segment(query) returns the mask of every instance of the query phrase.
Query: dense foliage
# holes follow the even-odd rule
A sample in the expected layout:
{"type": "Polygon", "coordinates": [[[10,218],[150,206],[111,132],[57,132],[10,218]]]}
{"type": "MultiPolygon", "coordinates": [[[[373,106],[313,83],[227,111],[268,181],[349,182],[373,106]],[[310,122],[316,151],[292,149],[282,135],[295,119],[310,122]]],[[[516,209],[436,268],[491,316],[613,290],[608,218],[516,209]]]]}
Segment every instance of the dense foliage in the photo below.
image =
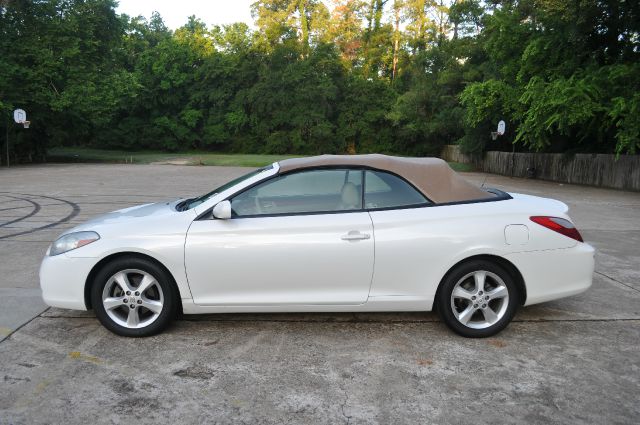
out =
{"type": "Polygon", "coordinates": [[[466,151],[476,152],[488,149],[511,149],[511,144],[528,150],[634,153],[640,148],[640,2],[628,0],[449,0],[257,0],[252,7],[255,30],[244,24],[208,27],[194,16],[179,30],[169,31],[157,13],[150,19],[115,14],[115,0],[1,0],[0,7],[0,124],[3,136],[8,125],[14,160],[41,160],[48,146],[86,146],[106,148],[179,150],[196,149],[233,152],[300,153],[387,152],[414,155],[437,154],[443,144],[460,143],[466,151]],[[23,130],[10,119],[13,108],[24,107],[32,122],[30,130],[23,130]],[[488,136],[501,118],[507,122],[507,134],[494,143],[488,136]]]}

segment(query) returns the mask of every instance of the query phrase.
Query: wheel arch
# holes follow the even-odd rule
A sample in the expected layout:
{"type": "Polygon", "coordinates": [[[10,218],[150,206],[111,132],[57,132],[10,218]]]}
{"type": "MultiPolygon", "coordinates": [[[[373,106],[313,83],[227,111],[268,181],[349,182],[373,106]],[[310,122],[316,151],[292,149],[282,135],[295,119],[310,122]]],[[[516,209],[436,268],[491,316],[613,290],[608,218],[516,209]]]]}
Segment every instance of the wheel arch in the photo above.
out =
{"type": "Polygon", "coordinates": [[[165,271],[165,272],[170,278],[172,282],[178,298],[178,311],[181,316],[182,312],[182,305],[180,291],[175,278],[168,268],[157,259],[149,255],[137,252],[119,252],[108,255],[95,264],[87,276],[84,287],[84,302],[88,310],[92,309],[91,298],[91,288],[98,272],[107,264],[119,258],[138,258],[150,261],[154,263],[165,271]]]}
{"type": "MultiPolygon", "coordinates": [[[[487,254],[481,254],[468,257],[459,261],[448,269],[440,281],[435,296],[435,300],[437,300],[441,289],[444,282],[449,275],[451,273],[458,267],[463,264],[471,261],[482,260],[492,262],[504,268],[510,275],[512,277],[518,288],[520,297],[519,302],[520,305],[524,305],[527,298],[527,293],[525,281],[521,273],[513,263],[505,258],[500,256],[487,254]]],[[[434,301],[434,307],[436,304],[434,301]]]]}

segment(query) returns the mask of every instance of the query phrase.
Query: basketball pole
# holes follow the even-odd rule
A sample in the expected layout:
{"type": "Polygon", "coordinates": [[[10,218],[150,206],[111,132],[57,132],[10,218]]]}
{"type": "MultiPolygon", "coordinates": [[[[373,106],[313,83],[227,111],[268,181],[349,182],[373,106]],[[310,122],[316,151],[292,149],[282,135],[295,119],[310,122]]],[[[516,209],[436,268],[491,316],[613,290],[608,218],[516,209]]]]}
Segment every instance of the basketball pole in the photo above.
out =
{"type": "Polygon", "coordinates": [[[7,120],[6,137],[6,153],[7,167],[11,166],[10,165],[9,152],[9,131],[10,119],[7,120]]]}

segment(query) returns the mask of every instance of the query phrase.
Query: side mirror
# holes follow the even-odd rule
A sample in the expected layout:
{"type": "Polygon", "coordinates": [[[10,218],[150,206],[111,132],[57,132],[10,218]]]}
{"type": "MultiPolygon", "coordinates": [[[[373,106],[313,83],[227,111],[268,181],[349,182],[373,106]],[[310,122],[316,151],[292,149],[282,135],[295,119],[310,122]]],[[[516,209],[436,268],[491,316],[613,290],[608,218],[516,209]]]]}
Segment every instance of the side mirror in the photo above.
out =
{"type": "Polygon", "coordinates": [[[232,214],[231,211],[231,205],[230,201],[226,200],[215,205],[212,211],[213,217],[219,219],[230,219],[232,214]]]}

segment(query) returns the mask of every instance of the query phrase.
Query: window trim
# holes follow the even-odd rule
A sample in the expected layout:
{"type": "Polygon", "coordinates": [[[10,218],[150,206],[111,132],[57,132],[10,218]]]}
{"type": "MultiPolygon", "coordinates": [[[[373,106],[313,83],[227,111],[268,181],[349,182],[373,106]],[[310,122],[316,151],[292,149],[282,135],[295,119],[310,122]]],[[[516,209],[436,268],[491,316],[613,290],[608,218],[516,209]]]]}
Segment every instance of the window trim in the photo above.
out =
{"type": "MultiPolygon", "coordinates": [[[[493,188],[485,188],[486,191],[495,194],[497,197],[492,198],[436,203],[403,177],[390,171],[369,166],[329,165],[296,169],[283,173],[279,172],[263,180],[258,181],[233,193],[218,201],[218,203],[228,200],[249,190],[259,185],[281,176],[308,171],[333,169],[352,170],[361,170],[362,174],[362,208],[355,210],[325,211],[311,212],[287,213],[281,213],[250,215],[232,217],[228,220],[251,218],[261,218],[291,216],[322,215],[342,214],[383,211],[426,208],[502,201],[512,199],[512,196],[501,190],[493,188]],[[378,171],[390,174],[400,179],[422,195],[427,201],[426,203],[400,206],[373,208],[365,208],[364,199],[366,180],[364,174],[366,170],[378,171]]],[[[196,217],[194,221],[214,219],[212,213],[214,205],[196,217]]]]}

